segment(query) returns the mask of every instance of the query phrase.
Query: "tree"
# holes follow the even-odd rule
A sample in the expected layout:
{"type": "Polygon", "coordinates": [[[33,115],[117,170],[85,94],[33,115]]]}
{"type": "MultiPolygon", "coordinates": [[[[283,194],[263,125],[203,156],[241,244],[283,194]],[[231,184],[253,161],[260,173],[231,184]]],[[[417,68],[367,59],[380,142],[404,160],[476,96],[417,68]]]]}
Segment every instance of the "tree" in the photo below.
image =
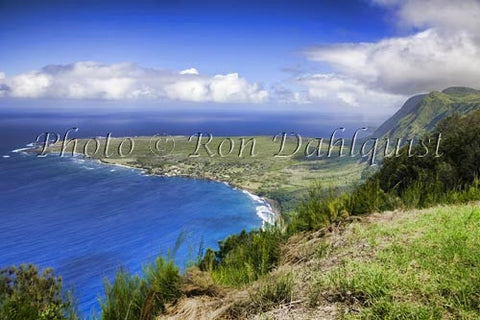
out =
{"type": "Polygon", "coordinates": [[[0,320],[63,320],[78,319],[72,300],[72,296],[68,293],[62,293],[62,281],[60,277],[55,276],[53,269],[47,268],[41,272],[32,264],[27,265],[23,264],[18,267],[14,266],[0,270],[0,320]]]}

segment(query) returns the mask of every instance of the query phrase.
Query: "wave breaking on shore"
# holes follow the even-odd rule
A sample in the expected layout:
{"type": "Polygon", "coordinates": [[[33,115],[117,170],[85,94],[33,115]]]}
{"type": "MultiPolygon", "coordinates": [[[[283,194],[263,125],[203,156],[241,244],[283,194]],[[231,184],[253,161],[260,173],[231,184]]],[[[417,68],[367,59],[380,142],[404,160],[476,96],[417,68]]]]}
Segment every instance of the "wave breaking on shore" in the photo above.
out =
{"type": "Polygon", "coordinates": [[[258,216],[263,220],[263,223],[262,228],[265,228],[266,224],[266,223],[270,225],[275,225],[277,221],[277,214],[276,214],[274,209],[270,203],[265,199],[261,197],[251,193],[249,191],[243,190],[241,191],[246,194],[255,202],[257,215],[258,216]]]}

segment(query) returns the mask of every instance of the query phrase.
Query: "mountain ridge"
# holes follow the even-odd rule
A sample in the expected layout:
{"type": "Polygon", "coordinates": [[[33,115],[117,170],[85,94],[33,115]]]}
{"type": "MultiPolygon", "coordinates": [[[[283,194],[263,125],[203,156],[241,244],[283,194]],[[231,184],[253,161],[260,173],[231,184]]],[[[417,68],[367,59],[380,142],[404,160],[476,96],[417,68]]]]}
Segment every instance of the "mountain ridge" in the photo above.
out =
{"type": "Polygon", "coordinates": [[[371,136],[376,138],[407,139],[417,138],[432,130],[438,122],[456,113],[465,115],[475,110],[480,109],[480,90],[466,87],[450,87],[440,91],[433,91],[429,93],[420,94],[410,97],[397,112],[378,127],[371,136]]]}

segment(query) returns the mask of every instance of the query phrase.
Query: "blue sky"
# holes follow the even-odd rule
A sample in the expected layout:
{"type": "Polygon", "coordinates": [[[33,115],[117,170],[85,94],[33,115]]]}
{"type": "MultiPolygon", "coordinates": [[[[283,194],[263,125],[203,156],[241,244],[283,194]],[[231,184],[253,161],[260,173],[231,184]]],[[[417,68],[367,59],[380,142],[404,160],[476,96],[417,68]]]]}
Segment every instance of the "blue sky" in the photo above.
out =
{"type": "Polygon", "coordinates": [[[292,1],[278,0],[260,1],[73,1],[17,1],[0,1],[0,99],[25,99],[126,100],[137,99],[173,103],[181,102],[254,104],[310,108],[339,108],[375,111],[395,108],[409,95],[453,85],[475,85],[480,74],[477,61],[479,44],[477,37],[479,4],[477,0],[460,0],[456,6],[444,0],[364,0],[292,1]],[[445,52],[443,57],[436,55],[438,51],[445,52]],[[464,64],[458,62],[459,57],[466,60],[464,64]]]}
{"type": "Polygon", "coordinates": [[[279,1],[134,1],[130,2],[112,1],[45,1],[33,2],[21,1],[3,2],[0,13],[0,40],[4,49],[0,51],[0,70],[8,74],[14,74],[40,68],[49,64],[63,64],[78,61],[96,61],[104,63],[132,62],[151,67],[183,69],[193,66],[206,73],[227,73],[235,70],[253,80],[269,81],[284,77],[282,69],[306,63],[299,52],[302,48],[313,44],[343,41],[371,41],[384,37],[388,31],[381,9],[365,5],[365,1],[279,1]]]}

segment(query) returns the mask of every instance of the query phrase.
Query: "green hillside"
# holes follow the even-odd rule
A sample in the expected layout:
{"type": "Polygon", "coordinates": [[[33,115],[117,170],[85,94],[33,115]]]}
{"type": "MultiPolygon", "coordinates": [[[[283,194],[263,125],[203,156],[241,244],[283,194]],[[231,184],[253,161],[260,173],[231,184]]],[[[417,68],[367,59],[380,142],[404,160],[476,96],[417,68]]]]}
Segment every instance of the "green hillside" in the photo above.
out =
{"type": "Polygon", "coordinates": [[[474,89],[462,87],[452,87],[439,92],[435,91],[428,94],[421,94],[408,99],[401,109],[379,127],[371,136],[381,138],[397,138],[408,139],[414,137],[420,137],[427,132],[431,131],[439,121],[455,113],[461,114],[465,114],[475,110],[480,109],[480,91],[474,89]]]}

